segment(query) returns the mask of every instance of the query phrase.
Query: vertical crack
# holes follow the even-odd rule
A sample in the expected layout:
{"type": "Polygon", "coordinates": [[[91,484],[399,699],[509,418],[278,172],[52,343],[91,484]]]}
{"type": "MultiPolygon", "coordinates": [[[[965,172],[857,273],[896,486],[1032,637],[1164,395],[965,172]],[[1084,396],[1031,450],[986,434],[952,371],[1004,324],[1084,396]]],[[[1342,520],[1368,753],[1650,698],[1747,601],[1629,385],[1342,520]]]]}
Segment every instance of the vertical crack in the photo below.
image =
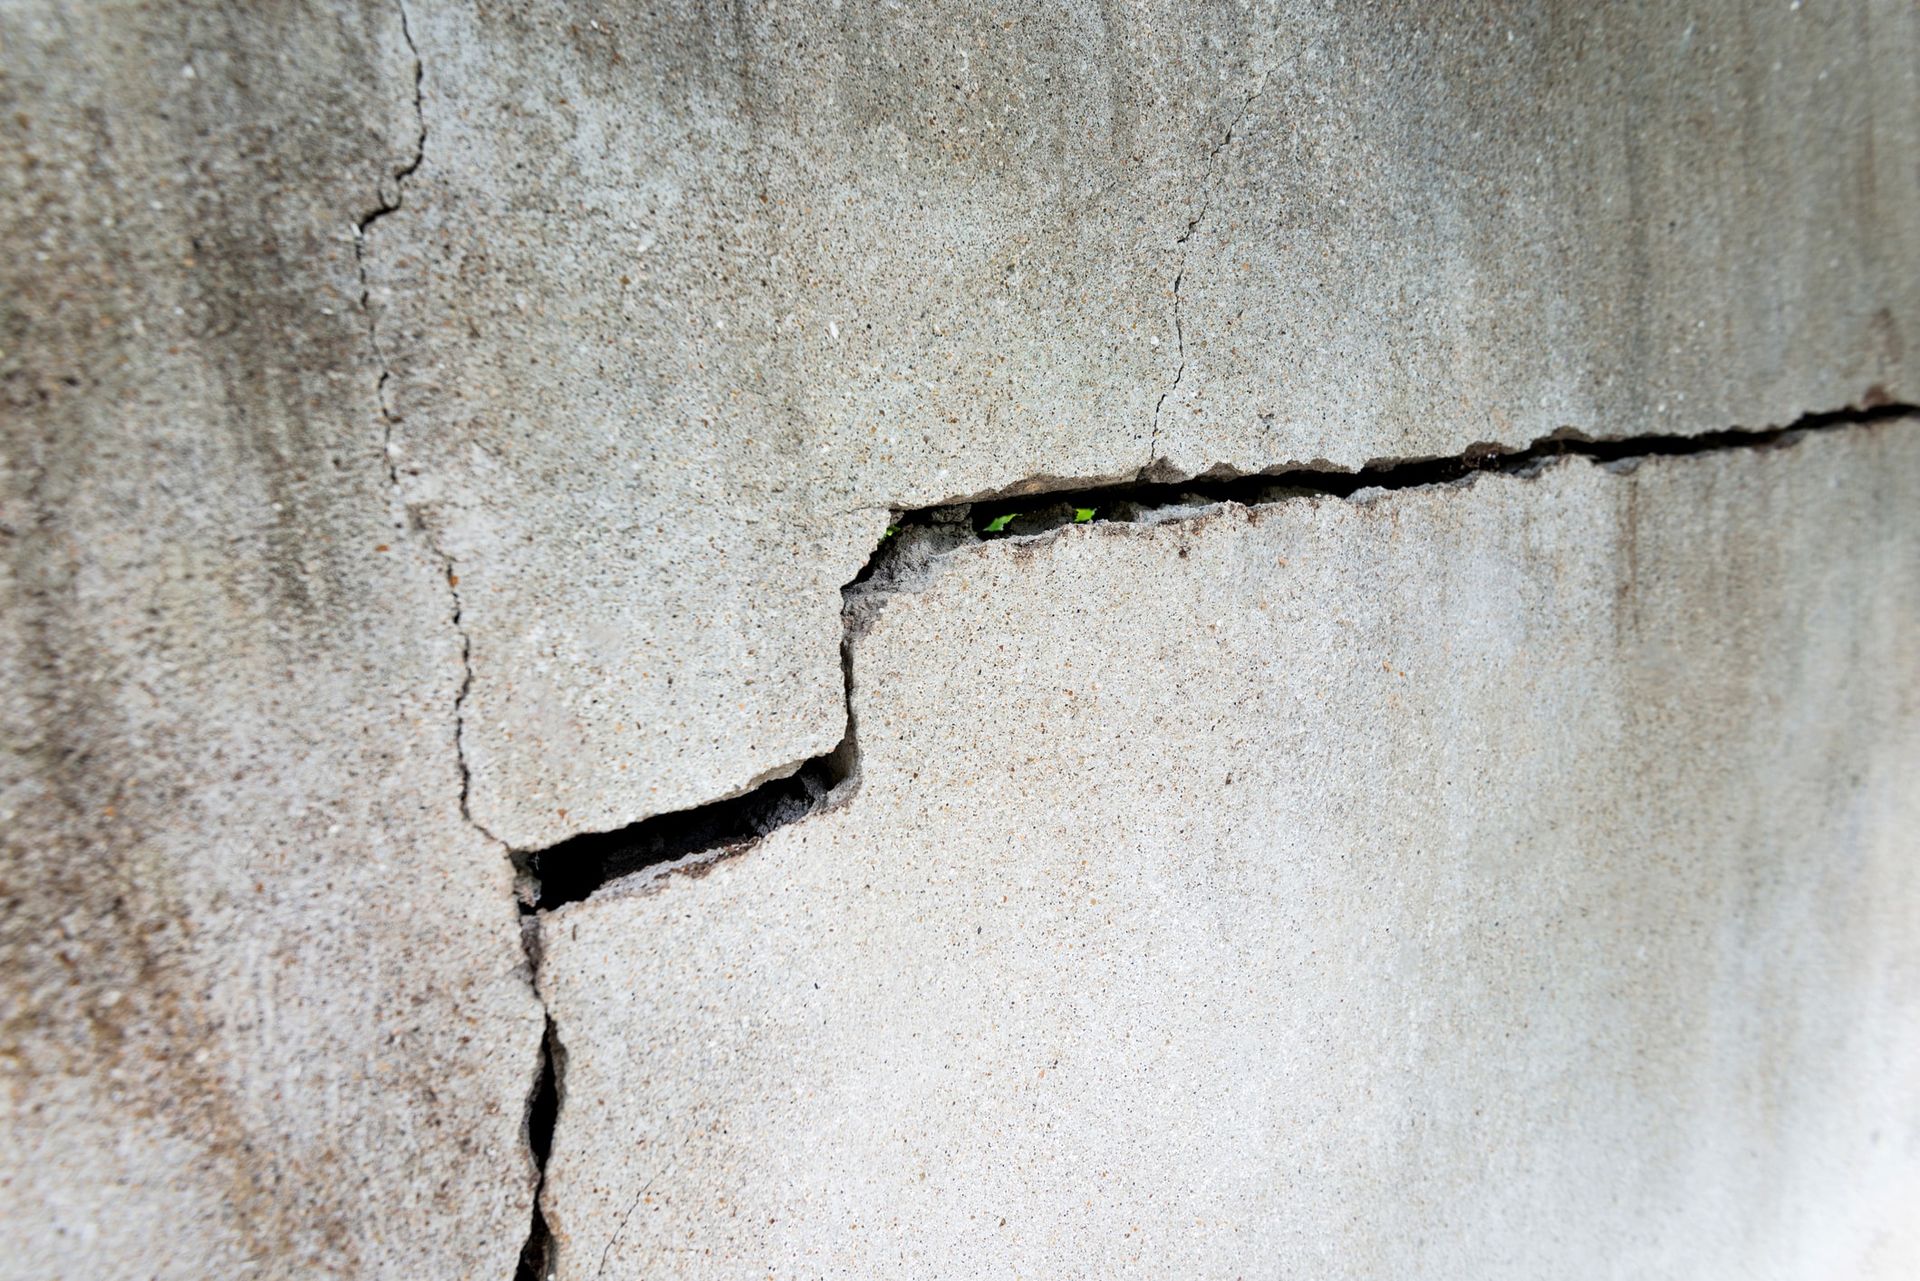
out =
{"type": "Polygon", "coordinates": [[[424,112],[424,64],[412,33],[406,4],[403,0],[398,4],[401,32],[412,58],[414,108],[416,127],[411,155],[377,186],[377,204],[356,221],[353,234],[355,260],[360,289],[360,307],[366,323],[368,342],[379,371],[375,394],[384,429],[383,454],[390,484],[397,490],[400,484],[394,449],[394,428],[402,419],[393,411],[387,392],[392,373],[380,341],[371,296],[371,285],[366,252],[367,233],[375,223],[404,207],[405,183],[423,164],[428,129],[424,112]]]}
{"type": "MultiPolygon", "coordinates": [[[[397,0],[401,34],[412,58],[412,99],[415,127],[410,154],[377,185],[376,203],[356,220],[353,229],[354,258],[367,343],[376,368],[375,401],[382,426],[382,456],[390,488],[406,514],[407,527],[417,532],[440,563],[450,598],[450,622],[459,641],[462,675],[452,703],[454,748],[459,776],[459,811],[463,820],[493,845],[511,855],[507,845],[476,820],[471,809],[472,772],[465,746],[466,704],[474,683],[472,641],[464,621],[456,559],[441,547],[402,490],[395,429],[403,421],[389,394],[394,372],[381,338],[368,261],[368,234],[374,225],[404,207],[407,181],[424,163],[428,134],[424,100],[424,62],[412,29],[406,0],[397,0]]],[[[560,1100],[564,1055],[548,1016],[526,1113],[525,1140],[533,1177],[531,1225],[517,1261],[516,1280],[542,1281],[551,1265],[550,1235],[539,1203],[560,1100]]],[[[518,892],[522,939],[533,996],[539,1001],[537,931],[533,926],[531,900],[522,877],[518,892]]]]}
{"type": "Polygon", "coordinates": [[[473,818],[470,806],[471,772],[464,746],[464,710],[473,682],[472,645],[464,623],[457,568],[454,558],[439,545],[402,492],[394,430],[404,420],[388,396],[393,372],[380,336],[367,257],[367,237],[371,226],[404,207],[406,181],[423,166],[428,130],[424,107],[424,62],[413,34],[405,0],[398,5],[401,33],[412,57],[412,102],[416,124],[411,154],[379,185],[377,204],[357,220],[354,230],[355,259],[360,287],[360,307],[365,320],[368,345],[377,368],[376,405],[384,428],[382,450],[390,485],[406,511],[410,528],[418,531],[441,564],[450,597],[452,625],[461,642],[462,678],[454,699],[455,744],[460,778],[460,811],[464,819],[490,841],[504,847],[502,842],[473,818]]]}
{"type": "Polygon", "coordinates": [[[360,291],[359,303],[365,322],[368,345],[378,371],[375,391],[376,405],[383,427],[382,451],[390,486],[406,511],[409,526],[420,534],[441,565],[450,596],[450,621],[460,641],[462,678],[454,698],[454,730],[460,780],[460,811],[464,819],[496,845],[505,845],[474,819],[470,806],[471,772],[464,746],[464,710],[473,682],[472,645],[464,623],[457,568],[454,558],[440,547],[403,494],[394,431],[404,418],[394,407],[388,391],[394,374],[379,332],[379,321],[373,304],[367,245],[368,234],[373,225],[404,207],[407,181],[423,165],[428,134],[424,105],[424,62],[412,31],[406,0],[399,0],[400,31],[412,57],[412,103],[416,124],[410,155],[379,184],[376,204],[355,222],[353,240],[360,291]]]}
{"type": "Polygon", "coordinates": [[[407,514],[408,527],[420,533],[442,568],[450,596],[450,620],[461,644],[462,678],[454,699],[455,744],[460,776],[460,811],[464,819],[496,845],[505,845],[473,818],[470,806],[471,773],[464,746],[464,707],[473,683],[472,646],[464,623],[456,560],[440,546],[404,496],[397,459],[395,428],[404,420],[388,396],[394,372],[382,344],[373,299],[367,252],[368,232],[375,224],[404,207],[406,182],[424,163],[428,129],[424,108],[424,63],[412,32],[406,0],[399,0],[400,31],[412,57],[412,102],[416,123],[411,152],[405,160],[378,184],[377,203],[356,221],[353,234],[356,267],[360,289],[359,304],[365,323],[368,345],[378,371],[375,392],[376,406],[383,425],[382,451],[390,486],[407,514]]]}
{"type": "Polygon", "coordinates": [[[505,844],[474,819],[470,806],[472,774],[464,743],[465,705],[473,684],[472,641],[464,625],[462,600],[459,590],[459,579],[453,559],[444,553],[440,553],[451,600],[451,621],[460,642],[462,678],[455,695],[453,710],[456,760],[460,778],[459,807],[462,818],[491,841],[504,848],[505,844]]]}
{"type": "Polygon", "coordinates": [[[1251,107],[1264,91],[1272,73],[1271,69],[1260,74],[1252,91],[1246,95],[1218,142],[1210,149],[1201,182],[1199,205],[1174,243],[1181,253],[1173,284],[1172,320],[1176,339],[1176,371],[1156,401],[1152,422],[1148,457],[1139,474],[1144,480],[1158,460],[1158,441],[1165,402],[1181,384],[1187,366],[1182,311],[1182,288],[1188,264],[1187,245],[1210,211],[1218,157],[1232,141],[1251,107]]]}
{"type": "Polygon", "coordinates": [[[560,1103],[560,1084],[566,1052],[558,1040],[553,1020],[549,1014],[542,1043],[540,1070],[526,1115],[526,1141],[537,1170],[530,1228],[518,1260],[514,1281],[550,1281],[554,1262],[551,1233],[543,1213],[541,1199],[560,1103]]]}
{"type": "MultiPolygon", "coordinates": [[[[1160,422],[1165,402],[1181,383],[1186,366],[1181,308],[1181,288],[1185,273],[1185,253],[1183,249],[1181,263],[1173,284],[1172,320],[1176,338],[1177,367],[1173,378],[1157,399],[1153,416],[1149,447],[1149,456],[1140,474],[1144,479],[1158,458],[1157,444],[1160,428],[1160,422]]],[[[1183,247],[1195,224],[1190,222],[1187,234],[1183,235],[1177,243],[1183,247]]]]}

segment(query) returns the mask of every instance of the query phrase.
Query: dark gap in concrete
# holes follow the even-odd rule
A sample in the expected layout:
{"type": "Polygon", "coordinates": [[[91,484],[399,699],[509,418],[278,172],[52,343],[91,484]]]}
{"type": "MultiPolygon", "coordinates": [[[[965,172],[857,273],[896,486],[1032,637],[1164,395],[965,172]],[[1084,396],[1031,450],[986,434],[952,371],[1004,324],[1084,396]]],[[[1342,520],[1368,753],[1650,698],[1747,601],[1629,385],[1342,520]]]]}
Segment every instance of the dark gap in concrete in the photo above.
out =
{"type": "MultiPolygon", "coordinates": [[[[612,832],[582,835],[543,850],[513,855],[522,880],[523,917],[531,969],[539,972],[538,931],[532,913],[585,899],[613,879],[678,862],[697,872],[747,848],[769,832],[819,810],[842,785],[857,784],[859,757],[854,717],[852,641],[894,592],[912,590],[933,575],[939,557],[973,541],[1037,534],[1069,523],[1166,519],[1224,502],[1267,504],[1301,496],[1350,496],[1360,490],[1395,490],[1457,482],[1482,472],[1522,476],[1561,456],[1581,456],[1603,463],[1742,448],[1788,447],[1806,434],[1915,416],[1920,409],[1877,398],[1861,409],[1805,416],[1785,428],[1596,441],[1561,432],[1519,450],[1479,447],[1454,457],[1374,464],[1349,472],[1295,468],[1255,476],[1125,484],[933,507],[898,514],[857,576],[843,590],[844,635],[841,650],[846,710],[845,736],[832,753],[805,762],[791,775],[764,783],[741,796],[645,820],[612,832]]],[[[540,1205],[562,1093],[566,1055],[549,1017],[543,1039],[540,1070],[527,1106],[526,1139],[536,1172],[531,1228],[517,1263],[516,1281],[550,1281],[553,1239],[540,1205]]]]}
{"type": "Polygon", "coordinates": [[[1521,450],[1481,444],[1449,457],[1371,463],[1356,470],[1294,468],[1259,474],[1165,482],[1144,481],[977,501],[964,507],[927,509],[902,515],[895,523],[904,533],[916,523],[953,511],[965,511],[976,535],[984,539],[1033,535],[1065,524],[1107,520],[1141,521],[1177,508],[1231,502],[1252,506],[1308,495],[1347,497],[1362,489],[1387,491],[1452,483],[1480,473],[1525,474],[1554,459],[1573,455],[1607,463],[1656,456],[1680,456],[1738,448],[1784,447],[1805,434],[1891,420],[1920,413],[1920,407],[1877,400],[1868,407],[1808,415],[1784,427],[1750,430],[1736,429],[1686,436],[1650,435],[1596,441],[1569,430],[1540,438],[1521,450]]]}
{"type": "Polygon", "coordinates": [[[544,850],[516,854],[516,863],[534,885],[527,900],[538,911],[585,899],[611,880],[677,862],[703,867],[748,848],[767,833],[818,810],[835,790],[857,775],[859,761],[853,719],[851,641],[894,592],[913,589],[931,575],[940,556],[973,541],[1033,535],[1070,523],[1160,520],[1224,502],[1259,505],[1305,496],[1348,497],[1361,490],[1390,491],[1459,482],[1482,473],[1525,475],[1559,457],[1580,456],[1603,463],[1751,448],[1787,447],[1807,434],[1915,416],[1920,408],[1879,400],[1868,407],[1806,416],[1785,427],[1679,436],[1650,435],[1597,441],[1564,431],[1517,450],[1482,445],[1450,457],[1372,464],[1350,472],[1296,467],[1265,474],[1172,482],[1138,482],[925,508],[898,514],[859,574],[843,590],[846,637],[842,649],[846,688],[846,735],[834,752],[806,761],[794,774],[762,784],[741,796],[647,819],[615,831],[575,837],[544,850]]]}
{"type": "Polygon", "coordinates": [[[550,1154],[559,1106],[560,1061],[565,1057],[558,1044],[553,1021],[548,1017],[542,1044],[540,1070],[529,1102],[526,1121],[526,1140],[536,1171],[532,1216],[529,1233],[520,1255],[515,1275],[516,1281],[546,1281],[551,1271],[551,1233],[545,1220],[541,1204],[546,1164],[550,1154]]]}
{"type": "Polygon", "coordinates": [[[532,906],[541,911],[584,899],[607,882],[652,867],[673,863],[704,853],[718,858],[747,847],[769,832],[813,812],[852,770],[855,761],[849,741],[845,739],[832,753],[806,761],[794,774],[766,782],[741,796],[650,818],[612,832],[584,834],[538,852],[516,856],[519,863],[537,884],[532,906]]]}

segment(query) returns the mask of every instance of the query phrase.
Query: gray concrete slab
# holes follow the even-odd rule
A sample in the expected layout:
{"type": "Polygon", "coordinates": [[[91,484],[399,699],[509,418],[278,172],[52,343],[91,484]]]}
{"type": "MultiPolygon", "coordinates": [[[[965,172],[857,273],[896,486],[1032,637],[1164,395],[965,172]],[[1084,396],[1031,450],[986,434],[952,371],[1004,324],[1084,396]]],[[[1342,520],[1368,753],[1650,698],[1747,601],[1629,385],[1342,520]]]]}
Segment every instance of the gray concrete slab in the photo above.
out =
{"type": "Polygon", "coordinates": [[[374,229],[371,257],[406,492],[463,577],[475,666],[469,751],[476,818],[526,849],[729,796],[829,749],[841,737],[835,594],[875,545],[888,511],[1050,483],[1454,454],[1479,441],[1518,446],[1563,427],[1606,436],[1771,425],[1873,399],[1919,399],[1910,334],[1920,322],[1920,17],[1898,0],[1846,4],[1420,5],[1333,11],[1311,4],[731,7],[683,2],[649,9],[526,2],[417,6],[428,142],[403,212],[374,229]]]}

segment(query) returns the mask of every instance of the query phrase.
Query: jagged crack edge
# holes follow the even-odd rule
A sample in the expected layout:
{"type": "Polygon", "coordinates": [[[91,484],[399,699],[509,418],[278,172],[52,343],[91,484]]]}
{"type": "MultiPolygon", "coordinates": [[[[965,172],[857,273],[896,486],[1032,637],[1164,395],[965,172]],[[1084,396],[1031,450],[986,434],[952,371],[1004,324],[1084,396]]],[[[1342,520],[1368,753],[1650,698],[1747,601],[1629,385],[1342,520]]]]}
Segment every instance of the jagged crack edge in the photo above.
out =
{"type": "Polygon", "coordinates": [[[746,851],[772,831],[851,798],[859,783],[859,756],[854,724],[850,646],[844,626],[841,650],[845,729],[836,747],[740,795],[651,817],[615,830],[576,836],[543,849],[516,853],[515,859],[532,891],[532,906],[540,913],[586,899],[614,881],[649,882],[665,874],[705,875],[716,863],[746,851]]]}
{"type": "Polygon", "coordinates": [[[401,0],[398,6],[402,36],[409,49],[413,64],[413,100],[416,128],[411,154],[376,190],[377,203],[357,219],[352,232],[360,295],[359,304],[366,323],[368,342],[379,371],[375,394],[385,429],[383,454],[391,486],[398,490],[399,478],[393,451],[393,427],[401,420],[393,411],[386,395],[392,373],[382,346],[373,309],[366,251],[367,234],[372,226],[404,206],[405,183],[423,164],[428,130],[424,110],[424,64],[412,33],[406,4],[401,0]]]}
{"type": "Polygon", "coordinates": [[[398,9],[402,36],[413,58],[413,108],[417,124],[410,156],[388,176],[378,192],[378,202],[355,222],[353,236],[356,267],[360,289],[359,303],[365,322],[368,344],[377,367],[376,404],[384,429],[382,452],[390,486],[406,512],[407,527],[420,535],[441,566],[450,596],[450,620],[461,645],[462,677],[454,697],[454,734],[460,781],[459,808],[463,819],[498,847],[506,844],[475,819],[470,806],[472,776],[464,741],[465,706],[474,681],[471,639],[465,627],[455,558],[442,548],[402,492],[393,434],[401,419],[387,395],[393,375],[380,335],[372,298],[372,286],[367,257],[367,235],[374,225],[405,206],[405,183],[424,163],[428,132],[424,106],[424,63],[412,30],[406,0],[399,0],[398,9]]]}
{"type": "Polygon", "coordinates": [[[1074,508],[1093,509],[1089,523],[1151,523],[1194,518],[1221,502],[1261,507],[1297,499],[1358,498],[1393,491],[1469,482],[1483,476],[1524,478],[1560,457],[1582,457],[1604,464],[1626,464],[1646,458],[1786,446],[1809,434],[1915,416],[1920,408],[1905,404],[1880,404],[1865,408],[1808,414],[1783,427],[1601,440],[1563,429],[1517,450],[1484,444],[1450,456],[1386,462],[1349,470],[1301,466],[1223,479],[1162,483],[1139,481],[968,504],[950,504],[896,512],[893,529],[843,590],[842,669],[846,705],[844,738],[832,752],[805,762],[798,771],[740,796],[649,818],[615,831],[589,834],[515,856],[538,883],[537,910],[546,911],[592,897],[615,881],[645,891],[667,874],[704,875],[717,863],[748,851],[772,831],[848,799],[859,787],[860,754],[854,701],[853,643],[895,596],[916,591],[932,577],[945,554],[966,543],[1042,533],[1075,520],[1074,508]],[[999,535],[986,529],[1000,516],[1036,517],[1028,526],[1011,520],[999,535]]]}
{"type": "Polygon", "coordinates": [[[473,684],[472,645],[464,623],[455,558],[443,549],[402,492],[394,442],[394,429],[402,420],[387,396],[393,373],[381,340],[373,305],[371,277],[367,259],[367,234],[374,225],[405,206],[405,183],[424,163],[428,131],[424,107],[424,63],[412,30],[406,0],[399,0],[398,9],[402,36],[411,54],[413,66],[413,108],[417,124],[410,156],[388,176],[377,193],[378,202],[357,220],[352,234],[360,294],[359,303],[365,322],[368,346],[377,368],[376,405],[384,430],[382,452],[390,486],[406,514],[407,528],[419,534],[440,564],[450,595],[450,619],[461,646],[462,676],[453,705],[456,752],[460,778],[459,806],[463,819],[494,844],[504,848],[505,843],[475,820],[470,808],[471,772],[464,745],[464,709],[473,684]]]}
{"type": "MultiPolygon", "coordinates": [[[[1629,463],[1645,458],[1682,456],[1728,450],[1782,447],[1819,432],[1883,423],[1920,414],[1913,404],[1880,402],[1869,406],[1806,414],[1783,427],[1735,428],[1700,434],[1650,434],[1606,439],[1564,427],[1517,449],[1493,443],[1476,444],[1457,454],[1382,460],[1345,470],[1320,464],[1284,465],[1262,472],[1068,489],[965,505],[977,534],[985,538],[1030,535],[1073,520],[1071,509],[1092,508],[1092,523],[1156,521],[1227,501],[1256,507],[1299,497],[1351,498],[1362,491],[1383,492],[1465,482],[1483,475],[1526,476],[1560,457],[1582,457],[1601,463],[1629,463]],[[987,529],[1002,517],[1013,518],[1001,532],[987,529]]],[[[900,517],[902,524],[945,510],[936,508],[900,517]]]]}
{"type": "Polygon", "coordinates": [[[565,1050],[559,1040],[555,1021],[549,1012],[542,1041],[539,1073],[527,1107],[524,1125],[525,1139],[537,1172],[528,1234],[519,1256],[514,1281],[543,1281],[552,1271],[552,1235],[542,1207],[546,1168],[563,1098],[565,1050]]]}

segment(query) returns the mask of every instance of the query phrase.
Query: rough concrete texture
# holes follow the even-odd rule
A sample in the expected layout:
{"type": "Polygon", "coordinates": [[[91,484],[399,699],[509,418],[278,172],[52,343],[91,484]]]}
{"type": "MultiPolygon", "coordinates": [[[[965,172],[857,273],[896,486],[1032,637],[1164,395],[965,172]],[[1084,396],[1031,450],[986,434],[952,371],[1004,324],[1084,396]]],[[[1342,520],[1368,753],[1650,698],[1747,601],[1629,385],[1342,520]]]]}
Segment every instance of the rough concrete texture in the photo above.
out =
{"type": "Polygon", "coordinates": [[[1920,1265],[1920,660],[1920,420],[1816,435],[1789,449],[1734,450],[1609,469],[1587,462],[1356,501],[1317,497],[1150,526],[1099,524],[955,551],[923,591],[895,596],[852,649],[859,772],[832,806],[719,863],[616,885],[543,918],[541,984],[565,1051],[559,1128],[544,1197],[564,1277],[825,1275],[1907,1277],[1920,1265]]]}
{"type": "Polygon", "coordinates": [[[442,563],[406,523],[388,473],[352,234],[416,143],[412,58],[391,5],[79,6],[17,2],[0,9],[0,276],[0,893],[1,1277],[509,1277],[531,1215],[533,1173],[521,1130],[543,1023],[526,973],[505,853],[463,821],[453,707],[465,674],[442,563]]]}
{"type": "MultiPolygon", "coordinates": [[[[1557,431],[1687,433],[1920,396],[1920,12],[1907,2],[1614,4],[891,4],[4,0],[0,63],[0,1277],[508,1276],[533,1216],[527,1107],[541,1033],[505,855],[738,793],[842,741],[841,593],[898,509],[1074,484],[1440,454],[1557,431]]],[[[1602,1246],[1647,1271],[1860,1268],[1913,1180],[1913,946],[1914,465],[1911,424],[1771,454],[1664,463],[1621,477],[1573,463],[1536,480],[1070,533],[955,554],[857,641],[862,779],[838,807],[713,870],[561,913],[544,929],[571,1058],[551,1204],[565,1271],[728,1270],[773,1260],[867,1271],[1349,1269],[1516,1272],[1602,1246]]]]}
{"type": "Polygon", "coordinates": [[[1483,5],[1186,4],[630,6],[530,2],[414,5],[427,143],[401,212],[374,227],[369,252],[406,494],[459,571],[475,669],[466,739],[476,820],[523,849],[723,797],[829,749],[841,736],[835,593],[872,547],[888,512],[1069,476],[1083,480],[1456,453],[1477,441],[1519,445],[1560,428],[1624,435],[1766,425],[1881,397],[1915,400],[1920,290],[1920,13],[1908,2],[1483,5]]]}

